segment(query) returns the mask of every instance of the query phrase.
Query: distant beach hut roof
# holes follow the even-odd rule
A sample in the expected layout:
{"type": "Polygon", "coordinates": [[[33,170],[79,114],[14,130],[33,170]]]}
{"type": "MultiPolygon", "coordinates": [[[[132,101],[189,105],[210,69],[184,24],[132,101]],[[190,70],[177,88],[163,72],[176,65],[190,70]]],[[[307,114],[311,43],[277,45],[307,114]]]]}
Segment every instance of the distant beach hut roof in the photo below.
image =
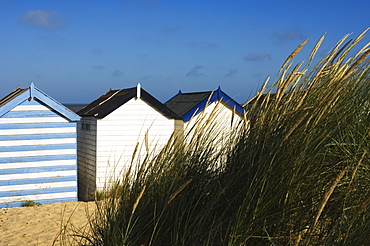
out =
{"type": "Polygon", "coordinates": [[[207,104],[210,104],[216,101],[222,101],[232,109],[236,109],[234,111],[242,116],[244,115],[244,110],[242,106],[224,92],[223,92],[219,86],[218,89],[214,91],[197,92],[189,93],[182,93],[180,89],[178,94],[173,97],[166,102],[165,105],[181,117],[184,122],[189,121],[193,116],[198,114],[206,108],[207,104]]]}

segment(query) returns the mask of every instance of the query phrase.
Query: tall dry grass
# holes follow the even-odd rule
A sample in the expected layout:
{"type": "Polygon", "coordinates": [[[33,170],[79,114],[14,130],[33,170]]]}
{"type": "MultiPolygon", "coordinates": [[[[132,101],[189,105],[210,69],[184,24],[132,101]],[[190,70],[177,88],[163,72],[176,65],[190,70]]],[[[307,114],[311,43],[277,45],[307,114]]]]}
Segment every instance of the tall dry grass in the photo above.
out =
{"type": "Polygon", "coordinates": [[[97,201],[98,211],[95,217],[91,217],[91,235],[80,234],[88,245],[365,245],[369,243],[370,219],[367,211],[370,207],[370,165],[369,161],[370,143],[370,101],[369,44],[358,47],[367,30],[351,41],[347,35],[335,45],[329,54],[316,64],[312,63],[324,37],[317,42],[306,63],[301,62],[295,65],[293,60],[298,52],[303,49],[306,41],[287,58],[275,82],[269,86],[264,85],[259,94],[247,104],[246,120],[251,115],[255,120],[223,137],[222,147],[215,147],[220,129],[217,125],[219,119],[200,121],[191,134],[174,138],[155,158],[144,161],[139,168],[130,170],[118,185],[114,187],[101,201],[97,201]],[[184,141],[188,135],[192,138],[184,141]]]}

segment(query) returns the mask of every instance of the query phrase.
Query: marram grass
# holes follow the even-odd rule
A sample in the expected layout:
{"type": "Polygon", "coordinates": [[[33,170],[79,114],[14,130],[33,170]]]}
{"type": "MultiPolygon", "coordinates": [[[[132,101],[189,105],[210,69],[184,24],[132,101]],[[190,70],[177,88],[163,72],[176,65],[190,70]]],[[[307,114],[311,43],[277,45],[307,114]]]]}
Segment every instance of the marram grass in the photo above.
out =
{"type": "Polygon", "coordinates": [[[284,63],[275,82],[268,87],[264,86],[254,99],[245,105],[247,110],[244,123],[221,137],[217,109],[212,114],[199,119],[198,123],[189,134],[178,135],[171,140],[155,158],[148,158],[137,168],[131,168],[119,184],[113,187],[105,198],[97,202],[97,214],[91,217],[90,234],[79,234],[74,237],[84,238],[87,245],[291,245],[369,245],[370,216],[367,211],[370,207],[370,99],[369,44],[358,47],[367,30],[356,38],[348,41],[347,35],[335,45],[329,54],[316,64],[311,64],[321,44],[324,40],[324,35],[316,44],[306,63],[294,64],[293,59],[304,46],[306,41],[291,54],[284,63]],[[246,120],[252,117],[253,121],[246,120]]]}

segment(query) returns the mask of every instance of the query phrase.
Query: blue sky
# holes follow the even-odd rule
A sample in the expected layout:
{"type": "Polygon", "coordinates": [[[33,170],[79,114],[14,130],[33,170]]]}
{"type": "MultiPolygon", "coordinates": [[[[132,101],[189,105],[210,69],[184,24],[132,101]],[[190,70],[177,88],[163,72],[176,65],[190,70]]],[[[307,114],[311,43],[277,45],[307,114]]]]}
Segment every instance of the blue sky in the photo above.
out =
{"type": "MultiPolygon", "coordinates": [[[[187,92],[213,90],[220,86],[226,93],[242,103],[248,100],[257,90],[268,76],[274,79],[279,68],[289,54],[307,38],[311,39],[300,55],[294,60],[298,62],[305,58],[320,37],[326,32],[325,41],[318,54],[322,56],[345,34],[350,33],[355,37],[370,26],[370,0],[341,1],[321,0],[297,1],[198,0],[114,0],[110,1],[90,0],[31,0],[0,0],[0,84],[0,98],[14,90],[17,85],[28,87],[32,81],[39,88],[62,103],[89,103],[110,89],[129,88],[141,83],[142,87],[163,103],[179,91],[187,92]]],[[[370,42],[367,36],[363,42],[370,42]]]]}

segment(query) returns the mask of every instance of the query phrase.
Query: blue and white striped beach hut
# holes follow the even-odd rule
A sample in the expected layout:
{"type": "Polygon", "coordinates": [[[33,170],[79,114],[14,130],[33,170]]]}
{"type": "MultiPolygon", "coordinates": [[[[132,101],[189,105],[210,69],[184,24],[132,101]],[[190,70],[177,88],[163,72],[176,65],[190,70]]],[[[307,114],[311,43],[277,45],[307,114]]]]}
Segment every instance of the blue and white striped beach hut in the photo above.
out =
{"type": "Polygon", "coordinates": [[[18,88],[0,100],[0,208],[18,206],[29,200],[42,204],[58,202],[77,201],[77,179],[76,126],[79,116],[31,84],[29,88],[24,89],[18,88]]]}

